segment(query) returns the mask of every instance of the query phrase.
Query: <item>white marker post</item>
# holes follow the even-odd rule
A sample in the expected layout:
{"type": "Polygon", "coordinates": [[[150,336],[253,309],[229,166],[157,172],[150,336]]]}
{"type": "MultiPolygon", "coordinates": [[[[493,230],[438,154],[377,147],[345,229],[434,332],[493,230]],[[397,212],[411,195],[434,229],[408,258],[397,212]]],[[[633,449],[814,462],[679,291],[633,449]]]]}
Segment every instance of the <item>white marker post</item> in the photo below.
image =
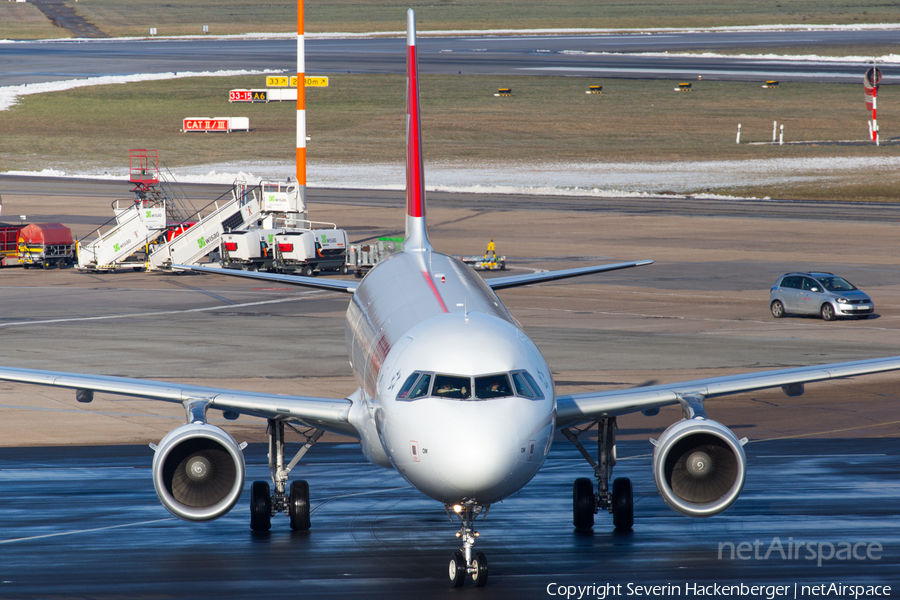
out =
{"type": "Polygon", "coordinates": [[[776,141],[777,121],[773,121],[773,128],[772,139],[773,145],[776,141]]]}
{"type": "Polygon", "coordinates": [[[780,127],[779,141],[779,145],[783,145],[783,138],[784,126],[783,123],[780,127]]]}
{"type": "Polygon", "coordinates": [[[737,144],[741,143],[740,142],[741,130],[741,124],[738,124],[737,130],[736,143],[737,144]]]}

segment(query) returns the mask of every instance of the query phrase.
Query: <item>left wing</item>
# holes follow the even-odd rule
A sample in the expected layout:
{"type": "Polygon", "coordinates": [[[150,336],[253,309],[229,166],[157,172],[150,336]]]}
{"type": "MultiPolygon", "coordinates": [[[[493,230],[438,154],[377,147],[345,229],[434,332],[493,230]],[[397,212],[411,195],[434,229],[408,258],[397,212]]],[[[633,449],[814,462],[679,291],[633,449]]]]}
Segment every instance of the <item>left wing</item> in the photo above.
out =
{"type": "Polygon", "coordinates": [[[0,380],[74,389],[80,402],[89,402],[94,391],[183,403],[195,400],[208,401],[208,408],[265,418],[275,418],[295,422],[354,437],[359,437],[357,431],[349,424],[348,417],[352,401],[347,399],[270,394],[149,380],[40,370],[0,367],[0,380]]]}
{"type": "Polygon", "coordinates": [[[543,282],[551,281],[597,273],[648,265],[655,261],[649,260],[636,261],[592,266],[545,272],[484,279],[489,287],[494,290],[503,289],[543,282]]]}
{"type": "Polygon", "coordinates": [[[597,419],[653,409],[679,403],[679,397],[699,396],[705,399],[769,388],[782,387],[787,395],[796,396],[803,393],[803,384],[807,383],[896,370],[900,370],[900,356],[883,358],[750,373],[620,390],[557,396],[557,427],[562,428],[597,419]]]}
{"type": "Polygon", "coordinates": [[[224,275],[298,285],[334,291],[341,291],[355,294],[357,283],[338,280],[330,280],[321,278],[254,271],[247,271],[217,267],[175,264],[172,268],[177,271],[192,271],[224,275]]]}

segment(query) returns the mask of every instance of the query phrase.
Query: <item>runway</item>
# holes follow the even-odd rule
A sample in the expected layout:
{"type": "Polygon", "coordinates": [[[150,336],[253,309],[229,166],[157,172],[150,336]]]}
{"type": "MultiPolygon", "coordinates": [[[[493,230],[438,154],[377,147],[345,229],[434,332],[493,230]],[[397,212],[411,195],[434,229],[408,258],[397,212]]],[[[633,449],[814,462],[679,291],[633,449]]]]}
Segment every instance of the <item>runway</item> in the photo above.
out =
{"type": "MultiPolygon", "coordinates": [[[[241,597],[453,597],[476,590],[449,590],[444,564],[455,549],[454,525],[439,504],[421,496],[395,473],[366,464],[357,447],[347,444],[320,444],[296,470],[310,483],[313,527],[308,533],[292,533],[285,518],[275,519],[270,534],[253,534],[249,528],[248,492],[229,515],[209,524],[190,524],[171,517],[157,502],[149,474],[150,448],[138,446],[0,449],[0,596],[5,598],[108,597],[150,598],[241,597]]],[[[794,586],[838,582],[848,585],[889,585],[900,590],[900,530],[897,526],[900,482],[884,475],[895,472],[900,440],[759,442],[748,446],[749,473],[743,495],[732,509],[712,519],[692,520],[668,510],[654,489],[647,442],[621,443],[618,475],[632,477],[636,496],[634,532],[626,535],[613,533],[609,516],[598,515],[593,534],[576,534],[571,525],[571,483],[576,476],[589,476],[590,468],[567,442],[557,443],[541,473],[517,495],[496,506],[478,526],[481,536],[476,547],[487,555],[491,571],[487,588],[476,592],[488,598],[546,598],[548,586],[620,584],[624,595],[628,585],[679,585],[687,598],[685,584],[744,584],[788,586],[793,597],[794,586]],[[824,558],[846,541],[858,546],[856,559],[824,558]],[[805,544],[797,558],[787,557],[788,542],[805,544]],[[755,547],[731,559],[729,544],[755,547]]],[[[248,481],[267,478],[263,444],[248,447],[248,481]]]]}
{"type": "MultiPolygon", "coordinates": [[[[860,82],[867,65],[831,60],[777,60],[759,56],[750,60],[732,56],[666,56],[666,52],[740,52],[743,48],[754,54],[773,48],[869,46],[874,54],[889,54],[897,49],[896,30],[838,31],[615,34],[534,36],[530,35],[421,37],[419,44],[419,67],[422,74],[529,75],[664,79],[702,76],[714,80],[755,81],[775,78],[783,81],[860,82]]],[[[21,42],[0,44],[0,87],[88,77],[174,72],[200,72],[226,70],[272,70],[286,72],[296,69],[296,42],[291,39],[176,39],[61,41],[21,42]]],[[[405,67],[403,37],[306,39],[306,66],[308,74],[371,73],[404,73],[405,67]]],[[[896,76],[886,69],[884,83],[891,83],[896,76]]]]}

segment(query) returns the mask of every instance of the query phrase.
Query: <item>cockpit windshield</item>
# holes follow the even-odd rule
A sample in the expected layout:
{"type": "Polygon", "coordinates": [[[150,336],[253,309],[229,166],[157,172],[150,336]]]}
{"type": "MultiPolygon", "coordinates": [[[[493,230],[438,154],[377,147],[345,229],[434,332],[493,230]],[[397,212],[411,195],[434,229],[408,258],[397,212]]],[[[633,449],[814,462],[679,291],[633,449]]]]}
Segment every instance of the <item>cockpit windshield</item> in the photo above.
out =
{"type": "Polygon", "coordinates": [[[441,398],[460,400],[486,400],[516,396],[536,400],[543,399],[544,395],[534,378],[526,370],[473,377],[417,372],[410,374],[399,389],[396,397],[397,401],[411,401],[431,396],[441,398]]]}
{"type": "Polygon", "coordinates": [[[471,383],[469,378],[465,377],[436,374],[434,386],[432,393],[433,396],[455,399],[470,399],[471,383]]]}
{"type": "Polygon", "coordinates": [[[475,377],[475,394],[478,399],[487,399],[511,396],[512,392],[508,375],[504,374],[491,375],[482,377],[475,377]]]}

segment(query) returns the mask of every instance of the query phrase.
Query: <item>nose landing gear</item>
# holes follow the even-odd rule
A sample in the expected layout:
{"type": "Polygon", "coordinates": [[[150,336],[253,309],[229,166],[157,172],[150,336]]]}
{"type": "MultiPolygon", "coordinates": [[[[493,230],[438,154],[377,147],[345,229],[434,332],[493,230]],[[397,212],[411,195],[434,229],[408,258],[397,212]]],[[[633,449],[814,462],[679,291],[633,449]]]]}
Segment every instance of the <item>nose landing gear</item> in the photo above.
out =
{"type": "Polygon", "coordinates": [[[463,505],[445,505],[448,514],[455,513],[462,523],[460,529],[455,536],[463,541],[463,547],[452,555],[449,565],[449,577],[453,587],[461,587],[464,583],[467,574],[471,576],[473,584],[477,587],[482,587],[486,584],[489,574],[487,559],[483,553],[473,553],[473,546],[479,534],[474,528],[474,522],[476,517],[484,511],[485,518],[490,507],[471,504],[463,505]]]}

